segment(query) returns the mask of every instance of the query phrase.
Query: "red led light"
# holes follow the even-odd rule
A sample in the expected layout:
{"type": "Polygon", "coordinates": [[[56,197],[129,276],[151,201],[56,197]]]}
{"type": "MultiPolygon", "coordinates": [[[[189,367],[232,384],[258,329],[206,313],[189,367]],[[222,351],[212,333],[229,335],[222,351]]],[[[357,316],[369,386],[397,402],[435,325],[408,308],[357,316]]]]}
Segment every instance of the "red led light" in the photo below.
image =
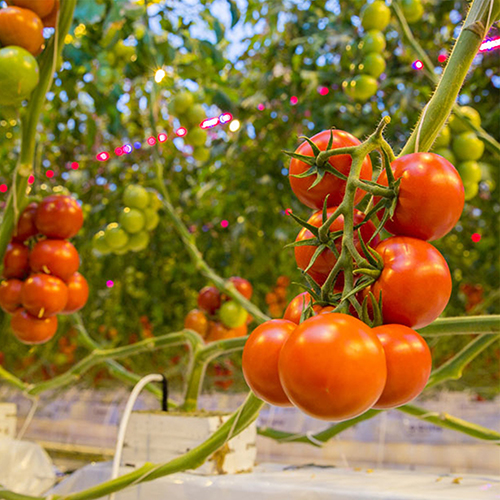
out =
{"type": "Polygon", "coordinates": [[[227,220],[222,220],[221,223],[220,223],[223,228],[227,228],[229,224],[227,220]]]}
{"type": "Polygon", "coordinates": [[[290,215],[292,213],[292,209],[291,208],[287,208],[285,211],[286,216],[287,215],[290,215]]]}
{"type": "Polygon", "coordinates": [[[5,184],[1,184],[0,187],[0,192],[4,193],[8,190],[8,186],[5,184]]]}
{"type": "Polygon", "coordinates": [[[181,127],[175,131],[175,134],[180,137],[184,137],[187,133],[187,129],[183,127],[181,127]]]}
{"type": "Polygon", "coordinates": [[[72,162],[71,164],[71,168],[75,170],[79,168],[79,166],[78,162],[72,162]]]}
{"type": "Polygon", "coordinates": [[[47,170],[46,175],[49,178],[53,178],[54,176],[54,172],[51,170],[47,170]]]}
{"type": "Polygon", "coordinates": [[[261,103],[257,106],[257,107],[259,111],[263,111],[265,109],[265,105],[261,103]]]}
{"type": "Polygon", "coordinates": [[[120,156],[124,154],[123,148],[121,147],[117,147],[114,152],[118,156],[120,156]]]}
{"type": "Polygon", "coordinates": [[[30,175],[28,179],[28,184],[33,184],[35,179],[36,178],[32,175],[30,175]]]}
{"type": "Polygon", "coordinates": [[[168,137],[166,133],[161,133],[159,134],[158,135],[158,140],[161,144],[162,143],[166,141],[167,141],[168,137]]]}
{"type": "Polygon", "coordinates": [[[320,87],[318,91],[320,95],[322,95],[323,96],[328,94],[329,92],[329,91],[328,87],[324,86],[322,87],[320,87]]]}
{"type": "Polygon", "coordinates": [[[442,63],[446,61],[448,56],[446,53],[442,53],[438,55],[438,62],[442,63]]]}
{"type": "Polygon", "coordinates": [[[208,118],[203,121],[200,125],[201,128],[204,129],[211,128],[219,124],[221,122],[220,121],[219,117],[214,117],[212,118],[208,118]]]}
{"type": "Polygon", "coordinates": [[[224,113],[219,116],[219,120],[220,124],[224,124],[230,122],[232,119],[233,118],[231,114],[229,113],[224,113]]]}
{"type": "Polygon", "coordinates": [[[152,146],[156,144],[156,138],[152,136],[147,139],[147,143],[151,146],[152,146]]]}
{"type": "Polygon", "coordinates": [[[290,103],[293,105],[297,104],[298,100],[299,99],[295,96],[292,96],[290,99],[290,103]]]}
{"type": "Polygon", "coordinates": [[[423,69],[424,65],[421,60],[416,60],[412,65],[413,68],[417,70],[419,70],[423,69]]]}
{"type": "Polygon", "coordinates": [[[475,234],[472,234],[471,239],[474,243],[478,243],[481,239],[481,235],[477,233],[473,233],[475,234]]]}
{"type": "Polygon", "coordinates": [[[492,50],[500,47],[500,37],[496,37],[498,38],[484,40],[479,49],[479,52],[482,52],[492,50]]]}
{"type": "Polygon", "coordinates": [[[105,161],[109,159],[109,154],[106,152],[101,152],[96,155],[96,159],[99,161],[105,161]]]}

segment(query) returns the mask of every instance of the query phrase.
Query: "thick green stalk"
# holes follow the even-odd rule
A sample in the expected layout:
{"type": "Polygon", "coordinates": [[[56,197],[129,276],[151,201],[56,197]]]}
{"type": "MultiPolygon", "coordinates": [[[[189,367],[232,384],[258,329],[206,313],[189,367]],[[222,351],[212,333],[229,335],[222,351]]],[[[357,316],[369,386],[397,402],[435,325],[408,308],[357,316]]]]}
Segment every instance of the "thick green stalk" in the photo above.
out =
{"type": "Polygon", "coordinates": [[[40,58],[40,74],[39,83],[31,95],[22,123],[22,132],[20,156],[12,180],[12,186],[3,215],[0,231],[0,261],[1,261],[13,230],[15,221],[21,211],[27,204],[27,187],[28,177],[32,174],[35,154],[36,137],[37,137],[36,129],[45,100],[46,94],[51,87],[57,62],[60,57],[65,42],[65,38],[71,26],[76,0],[63,0],[61,4],[57,32],[50,40],[40,58]]]}
{"type": "Polygon", "coordinates": [[[424,337],[447,335],[470,334],[477,334],[481,333],[488,334],[500,334],[500,315],[490,315],[488,316],[474,316],[458,317],[440,318],[436,320],[431,324],[417,331],[424,337]]]}
{"type": "Polygon", "coordinates": [[[428,151],[431,147],[439,132],[445,123],[454,106],[459,92],[467,75],[472,62],[482,42],[492,23],[497,19],[500,12],[500,0],[474,0],[446,67],[434,94],[424,109],[416,125],[414,130],[401,152],[400,156],[420,151],[428,151]],[[489,18],[490,6],[492,6],[491,16],[489,18]]]}

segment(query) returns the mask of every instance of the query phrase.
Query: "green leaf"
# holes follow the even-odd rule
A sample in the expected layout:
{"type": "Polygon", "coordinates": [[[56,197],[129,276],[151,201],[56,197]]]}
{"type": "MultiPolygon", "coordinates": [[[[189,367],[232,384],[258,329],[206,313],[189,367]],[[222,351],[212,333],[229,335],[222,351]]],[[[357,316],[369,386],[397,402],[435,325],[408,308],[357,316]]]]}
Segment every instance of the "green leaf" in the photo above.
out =
{"type": "Polygon", "coordinates": [[[313,188],[319,184],[322,181],[325,174],[326,173],[322,170],[317,170],[316,177],[314,181],[308,189],[309,190],[313,188]]]}
{"type": "MultiPolygon", "coordinates": [[[[316,165],[314,157],[309,156],[296,153],[287,151],[281,151],[286,155],[299,160],[309,165],[314,166],[316,165]]],[[[297,177],[301,177],[299,176],[305,177],[305,175],[301,174],[293,176],[297,177]]],[[[310,175],[312,174],[307,174],[310,175]]]]}
{"type": "Polygon", "coordinates": [[[231,20],[232,18],[231,24],[231,28],[232,28],[238,23],[240,16],[240,12],[238,7],[235,1],[233,0],[228,0],[228,2],[230,6],[231,20]]]}
{"type": "Polygon", "coordinates": [[[312,257],[311,258],[309,263],[304,272],[306,272],[311,269],[311,268],[314,264],[316,260],[322,252],[326,249],[327,249],[327,245],[323,244],[320,244],[316,249],[312,257]]]}
{"type": "Polygon", "coordinates": [[[286,245],[285,246],[284,248],[288,248],[304,246],[317,246],[321,244],[321,242],[316,238],[311,238],[309,239],[302,240],[300,241],[296,241],[286,245]]]}
{"type": "Polygon", "coordinates": [[[297,216],[291,212],[290,211],[290,216],[303,227],[304,227],[310,231],[314,236],[318,237],[318,229],[317,227],[310,224],[306,221],[297,216]]]}
{"type": "Polygon", "coordinates": [[[318,147],[312,140],[305,136],[300,136],[299,139],[304,139],[310,145],[313,152],[315,156],[316,157],[321,151],[318,147]]]}

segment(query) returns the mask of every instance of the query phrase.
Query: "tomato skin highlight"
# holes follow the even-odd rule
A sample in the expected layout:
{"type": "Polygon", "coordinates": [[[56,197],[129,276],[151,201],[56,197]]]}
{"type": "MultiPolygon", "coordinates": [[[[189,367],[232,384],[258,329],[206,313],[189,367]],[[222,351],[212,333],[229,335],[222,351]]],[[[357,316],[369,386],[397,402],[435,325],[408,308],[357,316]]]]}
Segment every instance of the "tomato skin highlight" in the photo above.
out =
{"type": "MultiPolygon", "coordinates": [[[[329,249],[325,249],[316,259],[312,267],[308,270],[308,274],[321,286],[326,280],[337,259],[333,252],[329,249]]],[[[295,259],[299,268],[303,270],[307,268],[317,248],[318,247],[306,245],[294,247],[295,259]]],[[[370,220],[359,228],[364,242],[367,243],[376,230],[374,225],[370,220]]],[[[344,227],[344,217],[341,215],[333,221],[330,227],[330,232],[343,231],[344,227]]],[[[322,211],[317,211],[311,216],[307,222],[312,225],[319,228],[322,224],[322,211]]],[[[313,238],[315,237],[309,230],[304,227],[300,231],[295,241],[301,241],[313,238]]],[[[364,214],[356,210],[354,212],[354,225],[358,224],[364,220],[364,214]]],[[[357,249],[364,256],[359,239],[359,233],[355,230],[354,237],[354,242],[357,249]]],[[[341,289],[343,285],[343,273],[340,273],[335,284],[337,288],[341,289]]],[[[340,254],[341,248],[341,237],[334,243],[340,254]]],[[[332,207],[327,210],[327,216],[330,217],[335,211],[337,207],[332,207]]],[[[371,246],[376,246],[380,240],[378,234],[371,243],[371,246]]]]}
{"type": "Polygon", "coordinates": [[[35,217],[35,223],[38,230],[47,237],[57,239],[69,239],[77,234],[83,224],[83,214],[82,210],[76,201],[72,197],[63,195],[52,195],[47,197],[39,204],[35,217]]]}
{"type": "Polygon", "coordinates": [[[80,273],[76,272],[67,280],[66,284],[68,289],[68,299],[64,308],[61,312],[61,314],[71,314],[83,308],[88,300],[89,293],[89,289],[87,281],[80,273]]]}
{"type": "Polygon", "coordinates": [[[15,279],[9,279],[0,283],[0,308],[6,312],[12,314],[22,305],[21,294],[23,283],[21,280],[15,279]]]}
{"type": "MultiPolygon", "coordinates": [[[[425,240],[432,241],[440,238],[447,234],[457,223],[462,213],[464,205],[464,187],[459,174],[453,165],[446,159],[433,153],[414,153],[397,158],[391,165],[395,179],[401,179],[397,205],[392,219],[388,219],[385,229],[396,235],[409,236],[425,240]]],[[[386,173],[384,168],[378,181],[381,185],[388,186],[386,173]]]]}
{"type": "Polygon", "coordinates": [[[291,334],[297,327],[295,323],[286,320],[274,319],[259,325],[250,335],[244,347],[242,360],[243,374],[247,383],[256,396],[268,403],[278,406],[288,407],[293,405],[283,390],[280,380],[278,369],[278,363],[282,347],[291,334]]]}
{"type": "Polygon", "coordinates": [[[280,380],[284,391],[292,403],[305,413],[315,418],[331,421],[340,421],[352,418],[365,412],[378,400],[385,386],[387,373],[385,357],[382,345],[370,327],[352,316],[338,313],[328,313],[312,317],[300,324],[285,343],[280,354],[279,365],[280,380]]]}
{"type": "Polygon", "coordinates": [[[418,396],[424,388],[430,375],[432,366],[432,359],[429,347],[425,341],[417,332],[403,325],[391,324],[377,327],[372,329],[379,339],[384,349],[387,366],[387,380],[382,395],[373,407],[379,409],[388,409],[400,406],[409,402],[418,396]]]}
{"type": "Polygon", "coordinates": [[[39,319],[31,315],[21,308],[11,317],[11,328],[16,338],[25,344],[32,345],[42,344],[48,341],[53,337],[57,330],[58,323],[57,316],[53,316],[46,318],[39,319]]]}
{"type": "MultiPolygon", "coordinates": [[[[329,194],[328,207],[336,206],[340,204],[345,193],[345,181],[327,172],[319,184],[309,190],[315,180],[315,175],[303,178],[293,177],[309,170],[309,165],[292,157],[289,169],[289,179],[292,190],[299,200],[305,205],[314,209],[322,209],[325,197],[329,194]]],[[[354,146],[360,145],[360,141],[355,137],[347,132],[339,130],[332,130],[333,138],[332,149],[354,146]]],[[[345,175],[349,174],[352,158],[348,154],[329,157],[329,164],[345,175]]],[[[321,150],[326,150],[330,136],[330,130],[325,130],[310,138],[321,150]]],[[[371,180],[372,172],[372,164],[368,155],[363,162],[360,179],[371,180]]],[[[314,156],[311,146],[307,142],[303,142],[295,152],[307,156],[314,156]]],[[[357,189],[355,197],[355,203],[359,203],[365,192],[357,189]]]]}
{"type": "Polygon", "coordinates": [[[75,247],[69,242],[65,240],[51,239],[47,239],[38,242],[33,248],[29,257],[30,268],[34,272],[43,272],[47,274],[52,274],[60,278],[64,281],[68,280],[78,269],[80,261],[78,253],[75,247]]]}
{"type": "Polygon", "coordinates": [[[43,24],[39,16],[31,10],[17,7],[8,7],[0,10],[0,43],[4,46],[18,46],[25,49],[34,56],[38,55],[44,42],[43,33],[43,24]]]}
{"type": "Polygon", "coordinates": [[[4,264],[3,275],[6,278],[14,278],[23,279],[29,272],[29,254],[30,256],[29,248],[21,243],[12,242],[8,244],[4,257],[3,266],[4,264]]]}
{"type": "Polygon", "coordinates": [[[382,292],[383,309],[382,309],[384,324],[401,324],[416,329],[426,326],[434,321],[444,310],[451,295],[452,284],[451,275],[445,259],[435,247],[425,241],[410,237],[396,236],[383,241],[374,249],[382,258],[384,267],[380,276],[372,285],[362,292],[367,293],[369,288],[377,299],[382,292]]]}
{"type": "Polygon", "coordinates": [[[62,280],[54,276],[41,273],[33,274],[24,282],[22,290],[22,301],[24,309],[30,314],[38,318],[43,318],[52,316],[58,313],[64,309],[68,300],[68,288],[62,280]]]}

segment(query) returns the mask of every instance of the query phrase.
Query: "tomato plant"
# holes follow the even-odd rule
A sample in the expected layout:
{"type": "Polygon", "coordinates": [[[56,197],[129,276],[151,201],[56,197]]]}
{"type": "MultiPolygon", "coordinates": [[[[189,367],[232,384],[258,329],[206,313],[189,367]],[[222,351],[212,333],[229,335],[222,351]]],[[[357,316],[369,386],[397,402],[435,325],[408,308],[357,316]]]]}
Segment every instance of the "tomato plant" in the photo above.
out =
{"type": "Polygon", "coordinates": [[[78,311],[84,307],[88,299],[89,293],[89,289],[87,281],[80,273],[76,272],[66,281],[68,292],[68,298],[65,306],[61,313],[62,314],[71,314],[78,311]]]}
{"type": "Polygon", "coordinates": [[[17,7],[8,7],[4,9],[0,9],[0,43],[5,46],[17,46],[23,48],[33,55],[37,56],[41,49],[43,42],[43,24],[39,16],[31,10],[17,7]]]}
{"type": "Polygon", "coordinates": [[[251,299],[253,292],[253,288],[250,282],[243,278],[237,276],[233,276],[227,280],[232,283],[240,294],[244,296],[247,300],[251,299]]]}
{"type": "Polygon", "coordinates": [[[5,106],[19,105],[23,99],[29,96],[38,83],[39,79],[39,69],[36,59],[27,51],[21,47],[13,46],[0,48],[0,105],[5,106]]]}
{"type": "Polygon", "coordinates": [[[197,300],[198,306],[203,310],[210,314],[214,314],[216,310],[220,308],[221,304],[221,295],[217,288],[213,286],[206,286],[200,290],[197,300]]]}
{"type": "Polygon", "coordinates": [[[55,0],[10,0],[6,2],[15,6],[31,10],[35,13],[41,18],[43,18],[47,16],[51,13],[55,6],[55,0]]]}
{"type": "Polygon", "coordinates": [[[377,0],[370,4],[365,4],[361,11],[361,20],[363,28],[368,31],[369,30],[375,29],[383,31],[387,26],[389,24],[391,15],[390,10],[382,0],[377,0]]]}
{"type": "Polygon", "coordinates": [[[13,332],[17,339],[26,344],[33,345],[45,343],[53,337],[57,330],[58,323],[57,316],[53,316],[45,318],[38,318],[31,315],[23,309],[18,309],[11,318],[11,327],[13,332]]]}
{"type": "Polygon", "coordinates": [[[37,209],[38,205],[36,202],[32,202],[24,209],[19,218],[13,237],[13,241],[21,243],[34,236],[39,232],[34,222],[37,209]]]}
{"type": "Polygon", "coordinates": [[[42,273],[33,274],[24,281],[21,294],[23,308],[30,314],[38,318],[44,318],[52,316],[62,311],[67,304],[69,295],[67,286],[60,278],[42,273]]]}
{"type": "Polygon", "coordinates": [[[208,329],[208,320],[204,312],[197,309],[192,309],[186,316],[184,322],[184,328],[191,329],[198,333],[203,337],[205,337],[207,333],[208,329]]]}
{"type": "Polygon", "coordinates": [[[246,322],[248,314],[244,308],[240,305],[233,301],[227,301],[222,304],[219,310],[219,317],[222,322],[226,327],[231,328],[237,328],[243,326],[246,322]]]}
{"type": "Polygon", "coordinates": [[[32,271],[37,273],[41,272],[54,275],[65,281],[69,279],[78,270],[80,262],[79,256],[75,247],[69,242],[65,240],[46,239],[38,242],[33,248],[29,256],[29,264],[32,271]]]}
{"type": "Polygon", "coordinates": [[[83,225],[83,212],[76,200],[69,196],[59,195],[46,196],[39,205],[35,215],[35,224],[38,231],[49,238],[62,239],[67,239],[76,235],[83,225]]]}
{"type": "Polygon", "coordinates": [[[23,283],[21,280],[15,279],[11,279],[0,282],[0,307],[6,312],[12,314],[22,305],[21,294],[23,283]]]}
{"type": "Polygon", "coordinates": [[[3,272],[3,276],[6,278],[18,278],[22,279],[29,273],[29,257],[30,253],[28,247],[21,243],[11,242],[7,247],[4,257],[3,264],[4,265],[3,272]]]}
{"type": "Polygon", "coordinates": [[[452,143],[453,151],[458,159],[464,161],[472,161],[479,160],[483,155],[485,146],[482,140],[473,132],[464,132],[455,137],[452,143]]]}
{"type": "MultiPolygon", "coordinates": [[[[292,299],[285,310],[284,314],[283,319],[290,321],[299,325],[302,312],[311,302],[311,295],[307,292],[302,292],[292,299]]],[[[320,306],[314,306],[315,311],[320,309],[320,306]]]]}

